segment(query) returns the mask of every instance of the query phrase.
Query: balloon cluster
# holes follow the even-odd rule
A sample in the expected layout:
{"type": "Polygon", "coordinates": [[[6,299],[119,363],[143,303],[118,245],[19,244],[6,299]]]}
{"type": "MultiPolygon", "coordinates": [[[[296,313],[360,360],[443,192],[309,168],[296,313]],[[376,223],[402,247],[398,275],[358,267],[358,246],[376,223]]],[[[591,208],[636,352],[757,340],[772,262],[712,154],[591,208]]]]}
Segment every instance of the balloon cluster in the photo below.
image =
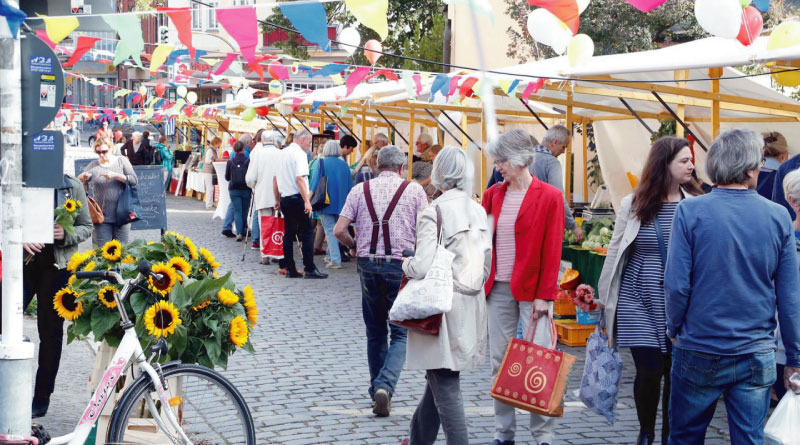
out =
{"type": "Polygon", "coordinates": [[[717,37],[734,39],[735,38],[745,46],[751,45],[761,33],[763,26],[763,20],[760,10],[750,5],[750,0],[696,0],[695,5],[695,16],[698,23],[705,31],[717,37]]]}
{"type": "MultiPolygon", "coordinates": [[[[532,38],[538,42],[551,47],[556,54],[561,55],[566,51],[570,67],[576,67],[585,63],[594,55],[594,44],[591,38],[585,34],[575,34],[574,30],[552,12],[545,8],[534,9],[528,16],[527,23],[527,29],[532,38]]],[[[577,0],[576,4],[578,16],[589,6],[589,0],[577,0]]],[[[529,0],[529,3],[536,3],[529,0]]],[[[573,28],[577,30],[577,25],[573,28]]]]}

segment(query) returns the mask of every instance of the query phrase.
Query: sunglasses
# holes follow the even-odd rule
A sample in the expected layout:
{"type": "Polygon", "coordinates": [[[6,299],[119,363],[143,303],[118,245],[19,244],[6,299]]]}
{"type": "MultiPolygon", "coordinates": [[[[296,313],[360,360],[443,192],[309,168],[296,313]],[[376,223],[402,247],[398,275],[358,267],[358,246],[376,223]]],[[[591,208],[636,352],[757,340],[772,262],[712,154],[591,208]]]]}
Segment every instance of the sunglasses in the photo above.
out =
{"type": "Polygon", "coordinates": [[[102,151],[96,151],[96,154],[101,155],[106,154],[110,151],[108,150],[104,150],[102,151]]]}

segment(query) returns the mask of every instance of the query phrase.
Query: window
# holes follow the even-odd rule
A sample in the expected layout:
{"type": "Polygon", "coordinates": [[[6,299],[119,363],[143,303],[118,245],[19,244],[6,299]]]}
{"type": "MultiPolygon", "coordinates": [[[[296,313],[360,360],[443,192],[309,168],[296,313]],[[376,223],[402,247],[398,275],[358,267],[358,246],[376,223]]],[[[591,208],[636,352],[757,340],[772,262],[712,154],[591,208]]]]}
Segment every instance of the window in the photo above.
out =
{"type": "Polygon", "coordinates": [[[196,3],[192,3],[192,28],[197,30],[218,29],[218,23],[216,19],[215,9],[218,4],[217,2],[208,2],[212,6],[207,6],[196,3]]]}

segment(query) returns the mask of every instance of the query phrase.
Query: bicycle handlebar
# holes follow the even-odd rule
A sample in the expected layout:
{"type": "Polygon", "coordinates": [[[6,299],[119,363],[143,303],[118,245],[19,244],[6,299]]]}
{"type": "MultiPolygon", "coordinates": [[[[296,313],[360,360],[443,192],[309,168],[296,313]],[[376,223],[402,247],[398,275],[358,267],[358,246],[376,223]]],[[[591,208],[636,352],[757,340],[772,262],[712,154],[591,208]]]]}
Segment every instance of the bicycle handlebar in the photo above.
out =
{"type": "Polygon", "coordinates": [[[75,273],[77,279],[102,279],[110,281],[117,282],[118,280],[119,274],[117,271],[110,270],[106,271],[80,271],[75,273]]]}

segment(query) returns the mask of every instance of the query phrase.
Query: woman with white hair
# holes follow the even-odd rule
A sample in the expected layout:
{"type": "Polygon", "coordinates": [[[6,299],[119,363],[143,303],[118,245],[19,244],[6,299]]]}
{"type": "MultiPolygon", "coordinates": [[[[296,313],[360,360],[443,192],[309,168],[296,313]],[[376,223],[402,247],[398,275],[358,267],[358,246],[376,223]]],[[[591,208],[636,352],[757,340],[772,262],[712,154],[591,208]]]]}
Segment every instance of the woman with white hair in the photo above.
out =
{"type": "Polygon", "coordinates": [[[334,140],[329,140],[325,144],[317,161],[318,166],[313,173],[310,188],[313,194],[322,176],[327,177],[327,190],[330,202],[327,206],[318,212],[327,241],[327,248],[325,260],[327,269],[342,269],[342,259],[338,241],[334,235],[333,230],[349,193],[353,185],[349,167],[346,162],[341,159],[341,148],[339,142],[334,140]]]}
{"type": "MultiPolygon", "coordinates": [[[[494,159],[495,167],[505,181],[494,185],[484,193],[482,203],[488,215],[493,233],[492,270],[485,287],[487,297],[489,342],[493,379],[497,375],[510,340],[516,334],[518,325],[522,322],[522,331],[527,333],[529,325],[544,317],[543,322],[535,324],[534,344],[550,347],[553,341],[550,328],[553,303],[556,297],[564,223],[564,211],[563,196],[559,189],[534,178],[529,169],[534,155],[529,134],[516,128],[506,132],[487,146],[487,155],[494,159]]],[[[514,407],[495,400],[495,445],[513,445],[516,425],[514,407]]],[[[530,413],[530,430],[537,444],[552,444],[555,434],[555,418],[530,413]]]]}
{"type": "Polygon", "coordinates": [[[485,294],[483,288],[491,266],[491,237],[485,211],[470,196],[473,167],[461,148],[450,146],[443,149],[435,159],[431,176],[432,184],[444,193],[422,212],[418,220],[416,250],[415,256],[405,260],[402,267],[406,277],[419,279],[424,278],[433,261],[438,242],[455,256],[452,265],[454,284],[454,293],[451,311],[443,315],[439,335],[435,336],[409,330],[407,340],[406,368],[426,370],[427,381],[424,394],[412,418],[410,433],[410,445],[434,444],[441,424],[448,445],[459,445],[469,443],[459,380],[459,372],[471,369],[483,360],[485,353],[485,340],[487,327],[485,294]],[[437,209],[441,214],[441,235],[437,229],[437,209]]]}

